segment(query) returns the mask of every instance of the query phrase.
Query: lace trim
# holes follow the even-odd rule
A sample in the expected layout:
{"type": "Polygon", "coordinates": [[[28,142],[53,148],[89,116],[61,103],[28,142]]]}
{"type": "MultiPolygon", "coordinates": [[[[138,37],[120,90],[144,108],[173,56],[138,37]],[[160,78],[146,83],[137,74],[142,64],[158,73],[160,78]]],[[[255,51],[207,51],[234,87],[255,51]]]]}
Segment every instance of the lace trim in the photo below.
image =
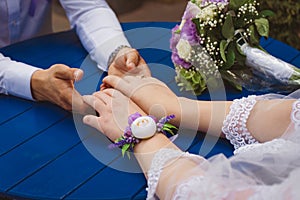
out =
{"type": "Polygon", "coordinates": [[[160,175],[162,171],[164,166],[168,161],[172,159],[177,158],[184,155],[185,153],[179,150],[172,149],[168,148],[162,148],[164,149],[160,149],[155,155],[152,161],[150,169],[148,172],[148,188],[146,189],[148,192],[147,196],[147,200],[150,200],[155,199],[155,194],[160,175]]]}
{"type": "Polygon", "coordinates": [[[233,148],[237,149],[248,144],[253,144],[258,142],[251,134],[248,130],[246,126],[246,123],[251,111],[256,103],[256,97],[257,96],[253,95],[246,98],[244,97],[241,99],[237,99],[233,101],[233,103],[230,108],[230,111],[225,120],[223,124],[222,130],[226,137],[231,143],[235,147],[233,148]]]}
{"type": "Polygon", "coordinates": [[[294,124],[295,128],[295,130],[300,129],[300,99],[298,99],[298,100],[294,102],[291,114],[291,119],[294,124]]]}
{"type": "Polygon", "coordinates": [[[273,141],[265,142],[263,145],[262,143],[249,145],[241,147],[241,148],[235,150],[234,152],[235,156],[237,154],[242,154],[246,152],[256,152],[257,154],[254,153],[256,156],[265,154],[266,153],[284,152],[283,151],[288,148],[282,148],[285,147],[283,146],[288,144],[289,147],[296,144],[300,142],[300,137],[297,131],[298,130],[300,130],[300,99],[299,99],[293,103],[291,114],[291,121],[294,125],[294,130],[296,134],[289,137],[288,140],[280,138],[272,140],[273,141]],[[294,143],[290,143],[291,140],[294,143]]]}
{"type": "MultiPolygon", "coordinates": [[[[290,146],[295,144],[291,142],[280,138],[278,139],[274,139],[270,141],[263,143],[259,143],[247,145],[235,150],[234,153],[235,155],[240,154],[251,152],[251,156],[252,154],[254,158],[257,157],[261,157],[266,154],[269,153],[283,152],[288,148],[284,148],[285,145],[289,144],[290,146]]],[[[250,154],[246,154],[249,156],[250,156],[250,154]]]]}
{"type": "Polygon", "coordinates": [[[221,184],[217,183],[209,177],[201,176],[195,176],[197,177],[192,177],[182,183],[177,187],[172,199],[175,200],[197,199],[203,199],[214,200],[227,199],[228,193],[221,184]]]}

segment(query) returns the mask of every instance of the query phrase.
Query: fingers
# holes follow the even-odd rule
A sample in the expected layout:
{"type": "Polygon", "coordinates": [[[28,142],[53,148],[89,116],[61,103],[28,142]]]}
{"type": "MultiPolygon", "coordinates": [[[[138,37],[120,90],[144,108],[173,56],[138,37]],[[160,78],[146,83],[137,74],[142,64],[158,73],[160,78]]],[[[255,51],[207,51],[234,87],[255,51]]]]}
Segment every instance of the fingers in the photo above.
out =
{"type": "Polygon", "coordinates": [[[106,106],[105,102],[104,102],[100,99],[92,95],[86,95],[82,97],[84,98],[83,99],[85,103],[86,103],[99,113],[101,117],[103,111],[105,110],[105,106],[106,106]]]}
{"type": "Polygon", "coordinates": [[[114,88],[120,91],[125,94],[126,94],[127,89],[126,91],[126,89],[128,84],[127,83],[125,80],[119,77],[114,75],[109,75],[111,76],[108,76],[103,79],[103,83],[112,87],[113,88],[114,88]]]}
{"type": "Polygon", "coordinates": [[[84,102],[83,98],[78,91],[74,90],[72,97],[72,110],[75,112],[77,112],[81,114],[95,114],[95,111],[88,105],[84,102]]]}
{"type": "Polygon", "coordinates": [[[80,69],[75,68],[71,68],[65,65],[61,64],[57,64],[52,66],[51,66],[50,70],[54,72],[55,77],[62,79],[68,80],[72,80],[77,81],[82,79],[83,75],[83,71],[80,69]]]}
{"type": "Polygon", "coordinates": [[[84,124],[91,126],[97,129],[101,132],[103,132],[103,130],[100,124],[97,116],[91,115],[88,115],[84,116],[83,120],[84,124]]]}
{"type": "Polygon", "coordinates": [[[129,70],[130,70],[134,69],[137,65],[138,67],[139,59],[140,61],[140,56],[138,52],[134,49],[132,49],[125,55],[126,65],[129,70]]]}
{"type": "Polygon", "coordinates": [[[93,94],[93,95],[103,102],[105,105],[111,105],[112,98],[104,92],[100,91],[101,92],[97,92],[93,94]]]}

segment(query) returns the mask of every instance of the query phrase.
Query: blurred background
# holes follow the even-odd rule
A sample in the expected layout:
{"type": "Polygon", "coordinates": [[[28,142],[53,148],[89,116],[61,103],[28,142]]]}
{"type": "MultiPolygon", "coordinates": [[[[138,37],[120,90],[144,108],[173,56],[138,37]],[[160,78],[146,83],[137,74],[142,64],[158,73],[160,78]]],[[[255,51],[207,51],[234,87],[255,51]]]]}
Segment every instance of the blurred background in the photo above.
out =
{"type": "MultiPolygon", "coordinates": [[[[106,0],[115,12],[121,22],[151,21],[179,22],[184,11],[185,7],[187,3],[187,0],[106,0]]],[[[66,17],[64,10],[62,9],[58,0],[53,0],[53,26],[55,32],[61,31],[69,29],[69,23],[66,17]]]]}
{"type": "MultiPolygon", "coordinates": [[[[151,21],[156,21],[179,22],[183,13],[188,0],[107,0],[107,1],[116,13],[121,22],[151,21]]],[[[270,18],[270,36],[291,46],[300,50],[300,0],[258,0],[260,3],[262,8],[271,10],[276,14],[270,18]]],[[[58,0],[53,0],[53,26],[55,32],[68,30],[70,26],[63,10],[60,5],[58,0]]]]}

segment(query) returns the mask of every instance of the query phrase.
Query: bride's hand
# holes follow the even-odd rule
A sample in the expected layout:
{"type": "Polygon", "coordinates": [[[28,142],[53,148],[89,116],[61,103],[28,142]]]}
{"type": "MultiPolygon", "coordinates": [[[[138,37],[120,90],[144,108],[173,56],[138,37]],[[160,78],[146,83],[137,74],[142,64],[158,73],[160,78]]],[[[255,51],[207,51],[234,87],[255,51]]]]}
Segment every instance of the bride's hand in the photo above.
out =
{"type": "Polygon", "coordinates": [[[103,79],[104,83],[120,91],[135,102],[138,106],[144,110],[144,112],[155,116],[159,118],[170,114],[174,114],[178,116],[180,115],[180,105],[179,100],[175,94],[162,82],[157,79],[150,77],[128,76],[122,78],[115,76],[108,76],[103,79]]]}
{"type": "Polygon", "coordinates": [[[142,115],[146,114],[134,103],[127,97],[120,92],[116,90],[112,89],[107,89],[107,90],[96,92],[92,95],[83,96],[84,101],[93,108],[99,113],[99,117],[92,115],[86,115],[83,119],[84,123],[91,126],[95,128],[107,136],[110,140],[114,141],[122,135],[123,135],[125,129],[128,124],[128,116],[134,113],[138,112],[142,115]]]}

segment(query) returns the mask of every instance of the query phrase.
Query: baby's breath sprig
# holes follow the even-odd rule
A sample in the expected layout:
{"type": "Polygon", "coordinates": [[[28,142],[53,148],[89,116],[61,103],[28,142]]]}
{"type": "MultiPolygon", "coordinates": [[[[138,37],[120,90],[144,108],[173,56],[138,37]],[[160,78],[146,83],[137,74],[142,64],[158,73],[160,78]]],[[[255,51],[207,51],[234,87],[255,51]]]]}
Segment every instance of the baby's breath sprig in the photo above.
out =
{"type": "MultiPolygon", "coordinates": [[[[171,45],[172,53],[172,60],[175,66],[177,74],[176,80],[179,86],[185,89],[194,91],[196,95],[200,94],[206,89],[208,80],[213,77],[218,79],[234,67],[243,67],[245,62],[246,57],[240,48],[240,46],[237,42],[238,38],[235,33],[240,32],[246,38],[248,38],[249,44],[254,47],[260,48],[259,43],[260,37],[268,37],[269,31],[269,25],[267,17],[273,14],[272,12],[267,10],[263,11],[259,11],[259,3],[255,0],[192,0],[189,1],[180,26],[176,26],[172,31],[171,45]]],[[[238,89],[242,89],[240,84],[229,80],[238,89]]],[[[226,78],[231,76],[223,76],[226,78]]]]}

